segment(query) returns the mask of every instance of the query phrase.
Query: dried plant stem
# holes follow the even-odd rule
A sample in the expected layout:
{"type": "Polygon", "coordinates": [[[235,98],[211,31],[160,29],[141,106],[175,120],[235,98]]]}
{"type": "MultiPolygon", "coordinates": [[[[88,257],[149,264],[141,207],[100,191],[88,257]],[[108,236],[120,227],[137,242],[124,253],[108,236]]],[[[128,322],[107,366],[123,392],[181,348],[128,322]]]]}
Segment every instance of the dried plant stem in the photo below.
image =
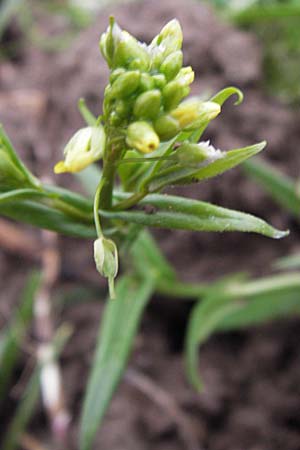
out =
{"type": "Polygon", "coordinates": [[[41,287],[37,294],[34,307],[35,323],[35,331],[38,341],[37,356],[41,369],[40,376],[40,380],[43,403],[49,419],[54,439],[58,446],[62,446],[66,450],[68,431],[70,420],[70,415],[66,408],[63,390],[61,373],[58,362],[55,356],[55,351],[53,341],[55,331],[52,318],[51,303],[51,296],[52,288],[57,278],[60,266],[60,261],[56,246],[56,235],[48,231],[42,231],[42,246],[43,244],[42,259],[43,277],[41,287]]]}
{"type": "Polygon", "coordinates": [[[199,445],[198,438],[195,432],[195,430],[188,418],[177,403],[175,399],[165,390],[144,374],[134,369],[130,368],[125,372],[125,380],[141,392],[160,408],[164,411],[176,425],[183,444],[186,450],[201,450],[199,445]]]}

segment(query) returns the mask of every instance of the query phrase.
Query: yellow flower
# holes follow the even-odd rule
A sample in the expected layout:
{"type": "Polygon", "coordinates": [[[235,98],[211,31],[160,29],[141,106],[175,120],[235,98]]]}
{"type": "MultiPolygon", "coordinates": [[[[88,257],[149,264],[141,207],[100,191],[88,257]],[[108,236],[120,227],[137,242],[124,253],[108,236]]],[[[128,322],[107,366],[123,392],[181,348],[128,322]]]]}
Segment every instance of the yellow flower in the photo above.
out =
{"type": "Polygon", "coordinates": [[[171,113],[172,117],[176,119],[179,123],[181,128],[184,129],[188,128],[191,129],[197,128],[203,124],[215,118],[219,114],[221,110],[220,105],[214,102],[209,101],[205,102],[201,101],[196,98],[192,98],[182,103],[175,109],[171,113]]]}
{"type": "Polygon", "coordinates": [[[57,163],[54,168],[54,172],[58,174],[66,172],[78,172],[84,169],[91,164],[100,159],[103,155],[105,144],[105,133],[102,126],[98,126],[96,127],[88,127],[78,130],[68,143],[64,149],[65,160],[57,163]]]}

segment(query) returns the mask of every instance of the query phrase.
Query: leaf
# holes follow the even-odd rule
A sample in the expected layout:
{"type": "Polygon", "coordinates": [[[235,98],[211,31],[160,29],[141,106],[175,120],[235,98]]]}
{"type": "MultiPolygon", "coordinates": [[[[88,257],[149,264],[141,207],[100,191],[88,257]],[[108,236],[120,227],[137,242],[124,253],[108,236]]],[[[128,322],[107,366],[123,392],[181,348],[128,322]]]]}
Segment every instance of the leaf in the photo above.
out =
{"type": "Polygon", "coordinates": [[[39,188],[41,184],[39,180],[31,174],[31,173],[23,163],[20,159],[13,147],[13,145],[4,131],[3,127],[0,123],[0,148],[3,148],[13,163],[20,171],[24,175],[28,182],[30,186],[34,187],[35,188],[39,188]]]}
{"type": "Polygon", "coordinates": [[[238,105],[242,103],[244,97],[242,91],[239,89],[235,87],[227,87],[220,91],[211,98],[210,101],[217,103],[221,106],[225,103],[225,101],[233,95],[237,95],[238,98],[234,104],[238,105]]]}
{"type": "Polygon", "coordinates": [[[217,292],[212,291],[194,306],[191,312],[187,327],[187,331],[185,345],[185,357],[187,374],[189,381],[197,391],[201,390],[202,384],[198,372],[198,347],[209,338],[227,316],[236,310],[240,306],[235,303],[233,303],[231,298],[217,291],[217,292]]]}
{"type": "Polygon", "coordinates": [[[173,268],[161,252],[154,239],[147,230],[141,232],[131,248],[131,254],[133,258],[134,263],[136,272],[145,277],[149,276],[150,272],[154,272],[156,277],[167,278],[173,281],[176,279],[176,274],[173,268]],[[143,261],[143,264],[140,262],[143,261]]]}
{"type": "MultiPolygon", "coordinates": [[[[148,213],[142,210],[114,211],[101,211],[102,216],[112,219],[116,219],[147,226],[154,227],[177,229],[197,231],[212,231],[216,232],[229,231],[238,231],[259,233],[277,239],[286,236],[289,232],[277,230],[262,220],[252,215],[220,207],[209,203],[173,196],[157,194],[153,194],[140,201],[139,206],[144,207],[152,206],[152,211],[148,213]]],[[[126,198],[129,194],[117,194],[122,198],[126,198]]]]}
{"type": "Polygon", "coordinates": [[[129,354],[131,350],[140,320],[143,312],[155,288],[155,282],[154,278],[150,276],[146,279],[142,280],[138,280],[131,276],[124,276],[117,282],[116,293],[116,299],[107,301],[101,325],[99,338],[94,361],[86,392],[81,420],[80,437],[80,450],[90,450],[98,428],[101,424],[105,413],[110,403],[111,398],[119,382],[124,371],[129,354]]]}
{"type": "Polygon", "coordinates": [[[256,325],[288,315],[300,312],[300,272],[271,276],[256,280],[253,280],[243,284],[230,287],[227,292],[232,299],[246,301],[241,309],[228,316],[219,327],[220,330],[236,329],[256,325]]]}
{"type": "Polygon", "coordinates": [[[296,273],[273,276],[245,282],[237,282],[233,279],[210,287],[207,291],[207,295],[193,307],[188,324],[185,351],[186,364],[189,381],[197,390],[201,389],[201,383],[198,372],[198,348],[204,342],[215,332],[238,329],[260,324],[281,317],[300,312],[300,273],[296,273]]]}
{"type": "Polygon", "coordinates": [[[283,270],[296,269],[300,269],[300,253],[294,253],[296,254],[289,255],[285,257],[280,258],[275,261],[273,265],[274,268],[283,270]]]}
{"type": "Polygon", "coordinates": [[[250,146],[225,152],[223,157],[209,164],[205,163],[207,162],[202,163],[202,167],[198,168],[174,166],[158,174],[150,180],[148,187],[151,192],[157,191],[168,185],[179,183],[188,183],[195,182],[214,177],[223,173],[228,170],[233,168],[245,161],[247,159],[255,155],[264,149],[266,143],[264,140],[263,142],[250,146]]]}
{"type": "Polygon", "coordinates": [[[276,170],[268,164],[259,160],[248,162],[244,163],[244,168],[247,174],[262,186],[272,197],[280,205],[292,213],[296,218],[300,218],[300,194],[296,188],[296,183],[290,178],[284,175],[280,172],[276,170]]]}
{"type": "Polygon", "coordinates": [[[35,295],[40,284],[40,274],[36,272],[32,272],[28,278],[24,287],[20,301],[20,305],[17,310],[14,318],[11,324],[9,324],[6,330],[2,332],[2,338],[0,354],[0,399],[1,401],[7,392],[7,388],[9,383],[19,355],[20,346],[28,327],[29,327],[33,314],[33,304],[35,295]]]}
{"type": "MultiPolygon", "coordinates": [[[[219,92],[209,99],[211,101],[217,103],[221,106],[233,95],[237,95],[238,98],[237,101],[233,104],[238,105],[243,101],[243,94],[238,88],[234,87],[227,87],[219,92]]],[[[195,143],[199,141],[200,138],[203,134],[208,125],[209,125],[210,121],[209,120],[206,124],[202,125],[200,129],[195,131],[191,133],[186,137],[190,141],[195,143]]]]}
{"type": "Polygon", "coordinates": [[[69,216],[63,212],[41,203],[36,203],[29,200],[24,200],[22,201],[15,201],[11,203],[5,203],[0,206],[0,214],[15,220],[49,230],[58,232],[62,234],[78,237],[93,239],[97,236],[92,221],[88,223],[79,222],[78,218],[69,216]]]}

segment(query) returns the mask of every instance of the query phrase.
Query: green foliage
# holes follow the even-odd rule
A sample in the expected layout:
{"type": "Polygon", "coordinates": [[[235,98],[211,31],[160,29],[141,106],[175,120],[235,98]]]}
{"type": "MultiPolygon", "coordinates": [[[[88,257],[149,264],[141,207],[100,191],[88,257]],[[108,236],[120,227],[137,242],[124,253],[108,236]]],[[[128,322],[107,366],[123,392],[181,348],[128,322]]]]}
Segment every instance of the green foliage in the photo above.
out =
{"type": "Polygon", "coordinates": [[[283,274],[250,281],[242,281],[231,279],[219,282],[215,286],[211,286],[201,301],[197,302],[191,312],[187,329],[186,346],[186,365],[189,381],[198,391],[203,387],[198,372],[198,348],[213,334],[219,331],[228,331],[261,324],[274,319],[290,315],[299,314],[300,310],[300,272],[287,274],[283,274]]]}
{"type": "Polygon", "coordinates": [[[0,361],[0,402],[2,401],[7,392],[7,389],[17,362],[20,351],[21,344],[32,320],[33,312],[33,307],[34,297],[40,283],[40,273],[33,272],[28,278],[23,290],[19,305],[14,318],[4,331],[1,332],[0,361]]]}
{"type": "Polygon", "coordinates": [[[111,398],[117,386],[126,365],[143,311],[154,291],[155,285],[155,280],[150,274],[144,279],[138,279],[129,275],[122,277],[118,283],[116,290],[116,298],[112,301],[107,301],[101,325],[99,338],[92,370],[88,383],[86,396],[82,414],[80,441],[80,450],[86,450],[90,449],[96,432],[108,407],[111,398]]]}
{"type": "Polygon", "coordinates": [[[270,92],[280,97],[285,101],[298,104],[300,99],[300,85],[299,81],[300,77],[299,61],[300,53],[300,31],[299,27],[300,11],[300,5],[298,0],[252,0],[240,2],[233,0],[209,0],[224,16],[238,26],[249,29],[257,34],[263,47],[264,53],[264,58],[265,88],[270,92]]]}
{"type": "Polygon", "coordinates": [[[281,206],[293,214],[296,218],[300,219],[300,193],[297,189],[297,182],[273,168],[269,163],[258,160],[254,161],[247,161],[244,165],[245,172],[252,178],[261,185],[264,190],[269,193],[274,200],[281,206]]]}
{"type": "MultiPolygon", "coordinates": [[[[74,172],[83,183],[88,196],[84,196],[56,186],[43,184],[28,170],[18,157],[4,131],[0,128],[0,151],[2,155],[0,166],[0,213],[10,218],[64,234],[94,240],[94,258],[98,271],[108,279],[111,300],[106,303],[101,323],[100,333],[83,408],[80,438],[80,450],[90,450],[94,437],[124,371],[144,309],[155,291],[170,297],[197,300],[204,297],[193,309],[187,335],[187,366],[191,382],[199,389],[196,354],[199,345],[214,331],[226,326],[232,328],[256,323],[292,310],[297,306],[293,289],[286,292],[288,283],[299,290],[299,284],[294,275],[278,278],[277,284],[272,278],[246,283],[239,277],[222,280],[211,286],[201,283],[192,284],[181,282],[148,233],[147,227],[213,232],[236,231],[253,232],[276,239],[286,236],[289,232],[277,230],[263,220],[248,214],[197,200],[163,194],[163,188],[177,184],[198,183],[226,172],[263,150],[265,142],[225,152],[215,148],[209,142],[200,140],[209,123],[219,114],[225,101],[234,94],[238,97],[236,105],[242,101],[243,95],[239,89],[232,87],[225,88],[206,101],[197,96],[186,99],[195,74],[191,67],[182,67],[182,32],[178,20],[171,20],[148,45],[140,42],[117,25],[112,17],[107,31],[100,38],[100,49],[110,69],[109,83],[105,89],[102,114],[95,118],[83,100],[79,100],[79,109],[88,126],[75,133],[65,148],[64,159],[55,166],[55,173],[74,172]],[[287,301],[284,308],[278,296],[274,308],[268,308],[275,285],[278,289],[275,294],[286,295],[287,301]],[[125,273],[117,281],[114,291],[114,280],[118,271],[119,257],[125,273]],[[93,163],[101,159],[103,164],[101,172],[93,163]]],[[[32,387],[17,416],[17,430],[22,429],[31,413],[36,397],[36,382],[34,377],[32,387]]],[[[289,184],[285,193],[265,171],[261,179],[270,184],[273,191],[287,196],[291,193],[289,184]]],[[[298,200],[292,198],[289,204],[294,209],[298,200]]]]}

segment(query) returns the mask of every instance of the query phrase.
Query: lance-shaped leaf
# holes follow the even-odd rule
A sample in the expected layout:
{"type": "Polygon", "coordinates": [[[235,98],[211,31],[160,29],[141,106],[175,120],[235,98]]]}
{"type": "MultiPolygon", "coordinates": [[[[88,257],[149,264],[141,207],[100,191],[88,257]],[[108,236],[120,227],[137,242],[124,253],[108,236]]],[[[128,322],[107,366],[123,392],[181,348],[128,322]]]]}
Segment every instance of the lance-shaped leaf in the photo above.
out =
{"type": "Polygon", "coordinates": [[[167,168],[156,174],[150,181],[147,188],[152,192],[157,191],[168,185],[176,184],[189,183],[195,182],[214,177],[223,173],[237,166],[249,158],[255,155],[263,150],[267,142],[263,141],[263,142],[250,146],[221,153],[223,156],[217,159],[212,162],[208,159],[202,163],[195,167],[183,167],[178,164],[167,168]]]}
{"type": "MultiPolygon", "coordinates": [[[[153,227],[189,230],[196,231],[212,231],[216,232],[231,231],[238,231],[259,233],[272,238],[281,238],[287,235],[287,231],[278,231],[263,220],[252,215],[225,208],[205,202],[174,196],[154,194],[148,196],[138,204],[142,207],[152,207],[150,212],[141,209],[122,211],[100,211],[104,217],[122,220],[126,222],[153,227]]],[[[127,198],[129,194],[118,194],[118,198],[127,198]]]]}
{"type": "Polygon", "coordinates": [[[207,290],[207,295],[199,302],[192,309],[187,329],[185,352],[186,365],[188,378],[192,385],[198,390],[202,387],[198,371],[199,348],[213,333],[243,328],[263,323],[281,317],[300,312],[300,273],[295,273],[266,277],[261,279],[242,282],[236,282],[234,279],[219,283],[207,290]]]}
{"type": "Polygon", "coordinates": [[[217,293],[211,293],[203,299],[195,304],[191,312],[187,328],[187,332],[185,346],[185,357],[187,374],[189,381],[196,390],[201,390],[202,384],[198,371],[198,347],[211,336],[226,317],[238,309],[239,305],[237,303],[233,303],[231,298],[225,295],[221,295],[217,293]]]}
{"type": "Polygon", "coordinates": [[[91,219],[90,223],[81,221],[77,218],[45,204],[36,202],[29,200],[15,200],[17,201],[1,204],[0,205],[0,214],[15,220],[42,228],[57,232],[63,234],[78,237],[92,239],[97,236],[91,219]]]}
{"type": "Polygon", "coordinates": [[[155,279],[150,273],[146,280],[138,280],[131,276],[125,276],[118,281],[116,288],[116,299],[107,301],[101,325],[100,333],[93,366],[85,398],[81,422],[80,443],[80,450],[90,450],[97,430],[101,423],[105,413],[110,403],[111,398],[119,382],[126,365],[129,354],[131,350],[140,320],[143,312],[155,288],[155,279]]]}
{"type": "Polygon", "coordinates": [[[243,165],[247,174],[261,185],[272,197],[279,205],[288,210],[296,217],[300,219],[300,194],[296,188],[296,183],[290,178],[281,173],[272,167],[267,163],[260,160],[248,161],[243,165]]]}

